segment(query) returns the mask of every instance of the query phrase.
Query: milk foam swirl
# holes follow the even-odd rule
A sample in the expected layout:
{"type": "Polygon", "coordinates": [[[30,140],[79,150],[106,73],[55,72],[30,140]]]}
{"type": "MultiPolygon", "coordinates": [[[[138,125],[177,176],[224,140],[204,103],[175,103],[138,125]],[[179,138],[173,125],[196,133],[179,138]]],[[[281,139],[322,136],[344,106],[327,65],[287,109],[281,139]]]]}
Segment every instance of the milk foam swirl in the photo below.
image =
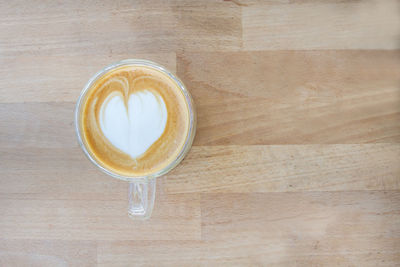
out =
{"type": "Polygon", "coordinates": [[[190,119],[188,103],[178,84],[167,75],[149,67],[130,65],[117,68],[105,74],[93,83],[85,98],[82,109],[81,126],[83,133],[83,141],[92,157],[96,159],[102,166],[116,173],[126,176],[141,176],[150,175],[166,167],[177,158],[184,145],[189,133],[190,119]]]}
{"type": "Polygon", "coordinates": [[[109,141],[117,148],[131,156],[134,159],[146,152],[153,143],[160,138],[165,128],[168,116],[166,106],[161,96],[149,91],[145,90],[130,95],[126,106],[122,95],[118,93],[110,94],[104,101],[101,106],[99,119],[102,132],[109,141]]]}

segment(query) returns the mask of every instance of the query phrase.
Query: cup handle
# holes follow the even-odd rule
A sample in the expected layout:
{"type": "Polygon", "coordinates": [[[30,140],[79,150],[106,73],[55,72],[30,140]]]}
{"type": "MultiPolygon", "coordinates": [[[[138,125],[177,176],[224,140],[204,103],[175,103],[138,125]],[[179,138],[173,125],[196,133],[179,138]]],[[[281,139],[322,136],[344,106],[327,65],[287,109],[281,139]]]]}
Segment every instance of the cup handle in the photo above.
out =
{"type": "Polygon", "coordinates": [[[148,219],[151,215],[153,209],[155,197],[156,185],[156,178],[146,178],[145,180],[130,182],[129,185],[129,204],[128,213],[131,218],[137,220],[143,220],[148,219]]]}

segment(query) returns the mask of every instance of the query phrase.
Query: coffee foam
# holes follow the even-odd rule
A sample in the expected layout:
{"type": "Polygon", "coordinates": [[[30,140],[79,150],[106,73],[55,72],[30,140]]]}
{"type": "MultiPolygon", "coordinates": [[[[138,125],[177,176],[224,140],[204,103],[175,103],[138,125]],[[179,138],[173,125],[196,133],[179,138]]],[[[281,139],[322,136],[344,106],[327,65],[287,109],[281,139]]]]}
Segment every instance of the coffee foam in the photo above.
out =
{"type": "Polygon", "coordinates": [[[127,108],[124,104],[123,96],[119,94],[111,95],[105,100],[101,106],[100,113],[100,123],[101,129],[105,137],[117,148],[131,156],[134,159],[140,156],[156,141],[160,138],[165,128],[167,120],[167,112],[165,104],[163,100],[159,95],[155,95],[149,91],[141,91],[130,95],[127,108]]]}
{"type": "Polygon", "coordinates": [[[80,123],[83,134],[83,141],[89,153],[104,167],[118,174],[126,176],[141,176],[150,175],[164,168],[177,158],[185,143],[189,128],[189,116],[188,105],[182,91],[175,81],[161,71],[149,67],[129,65],[117,68],[105,74],[94,83],[87,93],[82,106],[80,123]]]}

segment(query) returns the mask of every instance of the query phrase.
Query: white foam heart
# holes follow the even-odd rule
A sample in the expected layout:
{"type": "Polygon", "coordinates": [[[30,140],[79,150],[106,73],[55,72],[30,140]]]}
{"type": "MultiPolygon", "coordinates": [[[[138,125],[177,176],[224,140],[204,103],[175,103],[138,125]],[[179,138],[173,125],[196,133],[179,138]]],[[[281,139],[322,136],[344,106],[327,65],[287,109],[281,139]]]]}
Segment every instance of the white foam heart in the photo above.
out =
{"type": "Polygon", "coordinates": [[[99,120],[101,129],[104,135],[115,147],[129,155],[134,159],[138,157],[148,150],[151,145],[161,137],[165,129],[168,115],[165,103],[161,96],[147,90],[130,94],[127,111],[124,102],[122,94],[112,94],[102,103],[99,120]]]}

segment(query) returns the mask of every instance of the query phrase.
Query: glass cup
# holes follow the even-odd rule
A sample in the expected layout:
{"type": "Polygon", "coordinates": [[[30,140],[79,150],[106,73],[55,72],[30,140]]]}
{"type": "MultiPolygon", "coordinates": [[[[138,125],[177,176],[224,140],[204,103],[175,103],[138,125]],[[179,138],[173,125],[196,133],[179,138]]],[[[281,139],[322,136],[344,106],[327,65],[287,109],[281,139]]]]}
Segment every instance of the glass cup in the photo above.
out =
{"type": "Polygon", "coordinates": [[[78,140],[80,146],[90,161],[102,171],[112,177],[129,182],[129,199],[128,214],[133,219],[148,219],[151,215],[154,204],[156,187],[156,178],[167,173],[180,163],[191,148],[196,130],[196,113],[193,101],[191,96],[182,82],[178,78],[165,68],[156,63],[147,60],[133,59],[127,59],[112,64],[104,68],[97,73],[87,82],[80,95],[75,108],[75,127],[78,140]],[[190,124],[188,134],[183,147],[175,160],[163,169],[148,176],[125,176],[117,174],[103,166],[91,155],[82,139],[82,131],[80,123],[82,105],[85,99],[87,93],[94,83],[102,76],[108,72],[120,66],[130,66],[128,65],[145,66],[159,70],[174,80],[185,96],[189,111],[189,122],[190,124]]]}

